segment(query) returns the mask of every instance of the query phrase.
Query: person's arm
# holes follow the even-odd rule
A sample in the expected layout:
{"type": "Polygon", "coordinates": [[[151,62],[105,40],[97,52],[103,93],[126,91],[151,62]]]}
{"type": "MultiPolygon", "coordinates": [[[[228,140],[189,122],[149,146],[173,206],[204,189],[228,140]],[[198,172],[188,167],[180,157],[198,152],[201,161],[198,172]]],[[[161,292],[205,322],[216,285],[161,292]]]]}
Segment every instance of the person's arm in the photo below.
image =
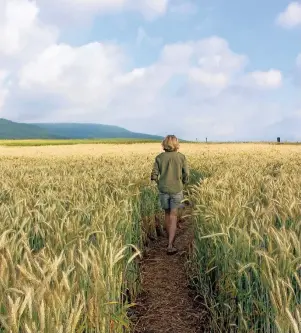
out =
{"type": "Polygon", "coordinates": [[[184,185],[188,184],[189,180],[189,169],[187,161],[185,155],[184,158],[182,170],[182,177],[183,183],[184,185]]]}
{"type": "Polygon", "coordinates": [[[158,182],[159,172],[159,166],[157,158],[155,159],[157,160],[155,160],[151,174],[151,181],[153,181],[158,182]]]}

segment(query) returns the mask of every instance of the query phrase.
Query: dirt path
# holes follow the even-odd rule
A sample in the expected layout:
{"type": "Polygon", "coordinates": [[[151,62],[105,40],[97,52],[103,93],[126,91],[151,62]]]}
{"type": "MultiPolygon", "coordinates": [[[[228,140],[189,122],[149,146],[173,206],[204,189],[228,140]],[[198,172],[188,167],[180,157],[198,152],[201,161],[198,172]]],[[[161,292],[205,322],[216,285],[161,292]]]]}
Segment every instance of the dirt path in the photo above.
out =
{"type": "Polygon", "coordinates": [[[171,256],[166,255],[167,238],[161,236],[158,241],[154,242],[142,264],[142,293],[136,302],[137,305],[134,311],[133,319],[134,327],[133,333],[201,333],[206,332],[204,328],[206,325],[206,311],[194,299],[194,293],[189,287],[185,266],[189,247],[192,243],[192,234],[188,218],[180,224],[181,228],[177,234],[176,245],[179,250],[178,254],[171,256]]]}

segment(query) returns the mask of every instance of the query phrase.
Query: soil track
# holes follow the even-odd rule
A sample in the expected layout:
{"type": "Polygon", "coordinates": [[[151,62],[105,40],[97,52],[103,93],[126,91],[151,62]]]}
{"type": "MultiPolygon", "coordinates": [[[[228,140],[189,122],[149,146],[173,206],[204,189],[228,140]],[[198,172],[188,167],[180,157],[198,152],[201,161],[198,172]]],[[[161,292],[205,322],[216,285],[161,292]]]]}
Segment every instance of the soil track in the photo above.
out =
{"type": "Polygon", "coordinates": [[[189,287],[189,283],[186,272],[187,255],[192,244],[192,232],[190,224],[190,218],[184,220],[179,222],[180,227],[177,233],[176,245],[179,251],[176,255],[170,256],[166,254],[167,239],[162,235],[157,241],[153,242],[142,264],[142,292],[137,301],[132,318],[134,328],[132,333],[199,333],[210,332],[210,330],[205,330],[207,318],[206,310],[201,305],[201,303],[194,298],[195,294],[193,290],[189,287]]]}

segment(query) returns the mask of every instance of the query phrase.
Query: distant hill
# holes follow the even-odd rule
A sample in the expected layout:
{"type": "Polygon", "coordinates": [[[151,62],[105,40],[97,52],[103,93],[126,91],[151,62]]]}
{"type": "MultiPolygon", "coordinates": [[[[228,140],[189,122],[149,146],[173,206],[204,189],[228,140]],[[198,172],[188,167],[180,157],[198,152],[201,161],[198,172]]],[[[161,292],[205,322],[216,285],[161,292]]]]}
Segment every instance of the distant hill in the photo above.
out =
{"type": "Polygon", "coordinates": [[[113,138],[122,139],[140,139],[161,140],[162,137],[154,135],[131,132],[121,127],[108,125],[96,124],[66,123],[34,123],[30,124],[13,122],[6,119],[0,119],[0,139],[115,139],[113,138]]]}
{"type": "Polygon", "coordinates": [[[163,137],[152,135],[132,132],[125,129],[121,127],[108,125],[96,124],[70,123],[48,123],[36,124],[35,122],[34,126],[38,126],[42,129],[46,130],[47,132],[57,136],[66,138],[71,139],[106,139],[117,138],[148,139],[161,140],[163,137]]]}
{"type": "Polygon", "coordinates": [[[50,133],[45,129],[34,125],[14,122],[1,118],[0,119],[0,139],[57,139],[58,137],[57,136],[50,133]]]}

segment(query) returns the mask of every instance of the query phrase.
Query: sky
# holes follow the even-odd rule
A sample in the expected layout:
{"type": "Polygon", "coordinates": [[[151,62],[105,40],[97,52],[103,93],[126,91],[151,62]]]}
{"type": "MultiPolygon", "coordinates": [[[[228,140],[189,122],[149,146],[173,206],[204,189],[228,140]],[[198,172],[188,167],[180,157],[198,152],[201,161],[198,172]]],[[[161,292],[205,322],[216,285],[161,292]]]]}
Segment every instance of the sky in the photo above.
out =
{"type": "Polygon", "coordinates": [[[133,131],[161,135],[174,134],[184,139],[229,141],[236,140],[275,140],[279,136],[284,140],[301,140],[301,1],[267,0],[97,0],[0,0],[0,117],[20,122],[80,122],[118,125],[133,131]]]}

